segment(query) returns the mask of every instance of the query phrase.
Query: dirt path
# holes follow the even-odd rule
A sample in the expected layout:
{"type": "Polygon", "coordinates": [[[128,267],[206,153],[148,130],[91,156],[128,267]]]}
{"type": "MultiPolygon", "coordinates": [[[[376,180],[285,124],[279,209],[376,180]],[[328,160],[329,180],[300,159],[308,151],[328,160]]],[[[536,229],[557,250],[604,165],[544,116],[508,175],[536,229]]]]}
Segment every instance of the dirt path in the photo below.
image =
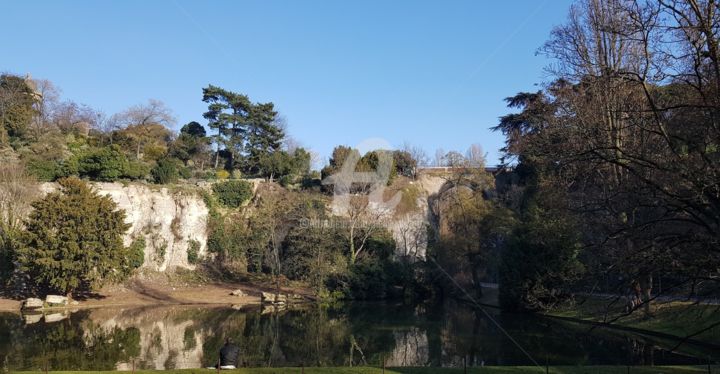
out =
{"type": "MultiPolygon", "coordinates": [[[[260,303],[260,291],[271,291],[267,286],[251,284],[216,283],[188,286],[176,286],[136,279],[128,282],[124,285],[107,287],[101,290],[97,294],[84,299],[78,298],[78,304],[69,307],[74,308],[93,308],[113,306],[181,305],[204,305],[214,304],[240,306],[260,303]],[[230,294],[234,291],[239,289],[244,292],[245,296],[236,296],[230,294]]],[[[0,298],[0,311],[20,311],[20,301],[0,298]]],[[[302,293],[292,289],[284,289],[283,292],[294,293],[302,293]]]]}

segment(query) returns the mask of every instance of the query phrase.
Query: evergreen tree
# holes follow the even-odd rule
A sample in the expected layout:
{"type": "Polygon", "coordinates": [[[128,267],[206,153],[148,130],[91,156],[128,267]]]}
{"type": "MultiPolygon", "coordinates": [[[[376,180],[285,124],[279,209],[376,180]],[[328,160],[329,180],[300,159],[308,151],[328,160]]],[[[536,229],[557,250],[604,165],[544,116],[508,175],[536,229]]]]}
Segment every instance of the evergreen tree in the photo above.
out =
{"type": "Polygon", "coordinates": [[[232,167],[235,159],[243,149],[244,142],[247,131],[247,121],[252,105],[248,96],[229,91],[213,85],[208,85],[203,91],[203,101],[209,104],[208,111],[203,114],[203,117],[208,120],[208,126],[212,129],[216,130],[218,134],[211,136],[217,145],[215,163],[216,170],[219,162],[220,145],[223,145],[225,149],[229,151],[231,156],[230,165],[232,167]]]}
{"type": "Polygon", "coordinates": [[[278,173],[273,173],[274,170],[267,170],[263,168],[263,163],[270,159],[280,160],[284,157],[274,157],[276,153],[280,152],[283,138],[285,137],[284,130],[275,122],[277,114],[272,103],[259,104],[259,103],[252,106],[249,118],[249,122],[246,147],[247,155],[247,161],[246,168],[249,173],[271,178],[278,173]]]}
{"type": "Polygon", "coordinates": [[[34,209],[26,222],[26,231],[22,239],[22,244],[18,250],[18,260],[21,270],[29,275],[40,287],[67,294],[95,289],[108,282],[123,280],[133,268],[129,262],[130,252],[123,244],[123,235],[130,226],[124,222],[125,214],[108,196],[101,196],[84,182],[76,178],[60,179],[60,191],[53,192],[33,204],[34,209]]]}

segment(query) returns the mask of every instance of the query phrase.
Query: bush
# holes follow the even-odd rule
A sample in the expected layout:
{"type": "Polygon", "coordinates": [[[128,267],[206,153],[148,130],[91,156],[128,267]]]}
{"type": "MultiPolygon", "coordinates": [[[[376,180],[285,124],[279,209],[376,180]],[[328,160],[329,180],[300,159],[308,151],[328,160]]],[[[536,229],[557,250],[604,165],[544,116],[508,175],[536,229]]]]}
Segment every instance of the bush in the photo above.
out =
{"type": "Polygon", "coordinates": [[[499,302],[504,309],[538,311],[552,308],[568,296],[563,290],[579,278],[584,269],[578,258],[581,247],[578,235],[571,222],[536,207],[531,207],[520,224],[510,235],[506,249],[500,253],[499,302]]]}
{"type": "Polygon", "coordinates": [[[193,172],[193,176],[194,178],[204,180],[212,180],[217,178],[216,173],[212,171],[208,171],[198,170],[193,172]]]}
{"type": "Polygon", "coordinates": [[[26,227],[17,254],[17,262],[20,266],[20,270],[26,273],[38,286],[65,294],[82,290],[93,290],[109,282],[123,280],[131,271],[128,248],[124,247],[122,237],[130,226],[125,221],[125,214],[110,197],[100,195],[84,182],[76,178],[67,178],[59,180],[60,190],[49,194],[32,204],[34,210],[26,220],[26,227]]]}
{"type": "Polygon", "coordinates": [[[65,176],[65,172],[62,166],[62,164],[57,161],[53,160],[46,160],[38,159],[36,160],[32,160],[27,162],[27,168],[30,173],[36,177],[39,181],[50,182],[65,176]]]}
{"type": "Polygon", "coordinates": [[[93,180],[113,182],[126,175],[129,163],[125,155],[121,152],[117,146],[112,147],[94,148],[83,151],[71,158],[67,164],[68,175],[76,174],[83,177],[87,177],[93,180]]]}
{"type": "Polygon", "coordinates": [[[282,175],[284,176],[280,177],[279,182],[280,185],[287,188],[289,186],[293,184],[295,178],[293,176],[289,175],[282,175]]]}
{"type": "Polygon", "coordinates": [[[181,167],[179,170],[179,174],[181,178],[185,179],[189,179],[193,177],[193,173],[191,168],[187,167],[181,167]]]}
{"type": "Polygon", "coordinates": [[[145,179],[150,173],[150,168],[148,164],[144,162],[140,161],[129,161],[125,170],[124,177],[134,180],[145,179]]]}
{"type": "Polygon", "coordinates": [[[180,175],[178,169],[178,164],[177,160],[168,158],[160,159],[155,166],[151,171],[152,176],[155,183],[160,184],[165,184],[172,183],[176,182],[180,175]]]}
{"type": "Polygon", "coordinates": [[[357,262],[350,267],[349,286],[349,292],[353,299],[381,299],[385,298],[387,291],[387,275],[381,261],[372,258],[357,262]]]}
{"type": "Polygon", "coordinates": [[[145,239],[142,235],[134,240],[128,248],[129,255],[128,256],[129,266],[133,269],[139,268],[143,265],[144,261],[144,255],[146,246],[145,239]]]}
{"type": "Polygon", "coordinates": [[[187,259],[190,264],[197,264],[199,259],[199,256],[200,244],[198,241],[194,240],[190,240],[188,245],[187,254],[187,259]]]}
{"type": "Polygon", "coordinates": [[[212,186],[213,191],[218,200],[224,205],[228,207],[238,207],[243,203],[252,197],[252,185],[246,181],[238,180],[233,180],[231,181],[217,183],[212,186]]]}
{"type": "Polygon", "coordinates": [[[224,180],[228,179],[230,177],[230,173],[226,170],[222,169],[224,170],[218,170],[215,174],[215,176],[217,179],[224,180]]]}

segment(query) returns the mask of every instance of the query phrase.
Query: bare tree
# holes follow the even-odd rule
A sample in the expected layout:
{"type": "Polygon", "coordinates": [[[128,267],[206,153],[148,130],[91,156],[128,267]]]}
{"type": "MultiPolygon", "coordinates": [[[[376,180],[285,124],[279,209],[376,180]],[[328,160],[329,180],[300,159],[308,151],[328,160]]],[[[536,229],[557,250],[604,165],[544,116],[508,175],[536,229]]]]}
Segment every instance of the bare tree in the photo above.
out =
{"type": "Polygon", "coordinates": [[[442,148],[438,148],[435,152],[434,159],[434,166],[438,167],[442,166],[445,166],[445,157],[446,153],[445,152],[442,148]]]}
{"type": "Polygon", "coordinates": [[[30,126],[31,134],[36,141],[51,128],[52,118],[59,103],[60,91],[52,82],[48,80],[41,79],[33,81],[34,88],[37,95],[37,99],[35,103],[35,115],[30,126]]]}
{"type": "Polygon", "coordinates": [[[23,220],[29,213],[31,209],[31,204],[40,194],[36,181],[30,176],[22,165],[15,163],[9,164],[0,164],[0,276],[12,269],[12,254],[21,229],[23,220]]]}
{"type": "Polygon", "coordinates": [[[133,106],[118,114],[111,117],[114,125],[124,126],[133,129],[127,134],[134,139],[136,151],[136,158],[140,160],[143,146],[145,142],[150,135],[158,132],[158,125],[166,128],[170,128],[174,125],[176,120],[171,111],[163,102],[154,99],[150,99],[147,104],[141,104],[133,106]]]}
{"type": "Polygon", "coordinates": [[[135,105],[118,114],[118,118],[119,124],[126,126],[133,125],[138,125],[159,124],[167,127],[171,127],[175,124],[176,120],[172,113],[171,109],[166,106],[163,102],[155,99],[149,99],[147,103],[135,105]]]}
{"type": "Polygon", "coordinates": [[[481,145],[477,144],[472,144],[466,152],[465,159],[469,167],[478,168],[485,167],[486,163],[486,154],[483,149],[481,145]]]}
{"type": "Polygon", "coordinates": [[[418,167],[430,166],[430,161],[429,157],[427,153],[422,147],[413,145],[407,142],[403,143],[403,151],[407,152],[415,162],[418,167]]]}

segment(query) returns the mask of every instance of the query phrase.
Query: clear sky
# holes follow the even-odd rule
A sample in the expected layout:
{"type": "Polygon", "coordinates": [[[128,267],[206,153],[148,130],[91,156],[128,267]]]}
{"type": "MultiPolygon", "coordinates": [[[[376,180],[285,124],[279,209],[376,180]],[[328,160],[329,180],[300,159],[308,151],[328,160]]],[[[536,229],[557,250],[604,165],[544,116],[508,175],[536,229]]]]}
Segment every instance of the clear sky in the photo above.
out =
{"type": "Polygon", "coordinates": [[[542,69],[549,62],[535,52],[547,38],[552,27],[564,21],[570,0],[506,1],[473,0],[467,1],[295,1],[12,1],[0,0],[2,45],[0,55],[0,71],[49,79],[62,89],[63,97],[92,106],[110,114],[152,98],[165,102],[174,112],[180,125],[193,120],[204,123],[202,116],[206,106],[201,100],[201,88],[211,84],[249,95],[253,101],[272,101],[287,120],[290,135],[326,159],[336,144],[355,145],[369,138],[382,138],[398,148],[406,141],[424,147],[432,158],[436,149],[465,151],[471,143],[480,143],[487,152],[489,164],[496,164],[503,137],[488,130],[507,110],[502,99],[517,92],[539,89],[536,85],[548,80],[542,69]]]}

